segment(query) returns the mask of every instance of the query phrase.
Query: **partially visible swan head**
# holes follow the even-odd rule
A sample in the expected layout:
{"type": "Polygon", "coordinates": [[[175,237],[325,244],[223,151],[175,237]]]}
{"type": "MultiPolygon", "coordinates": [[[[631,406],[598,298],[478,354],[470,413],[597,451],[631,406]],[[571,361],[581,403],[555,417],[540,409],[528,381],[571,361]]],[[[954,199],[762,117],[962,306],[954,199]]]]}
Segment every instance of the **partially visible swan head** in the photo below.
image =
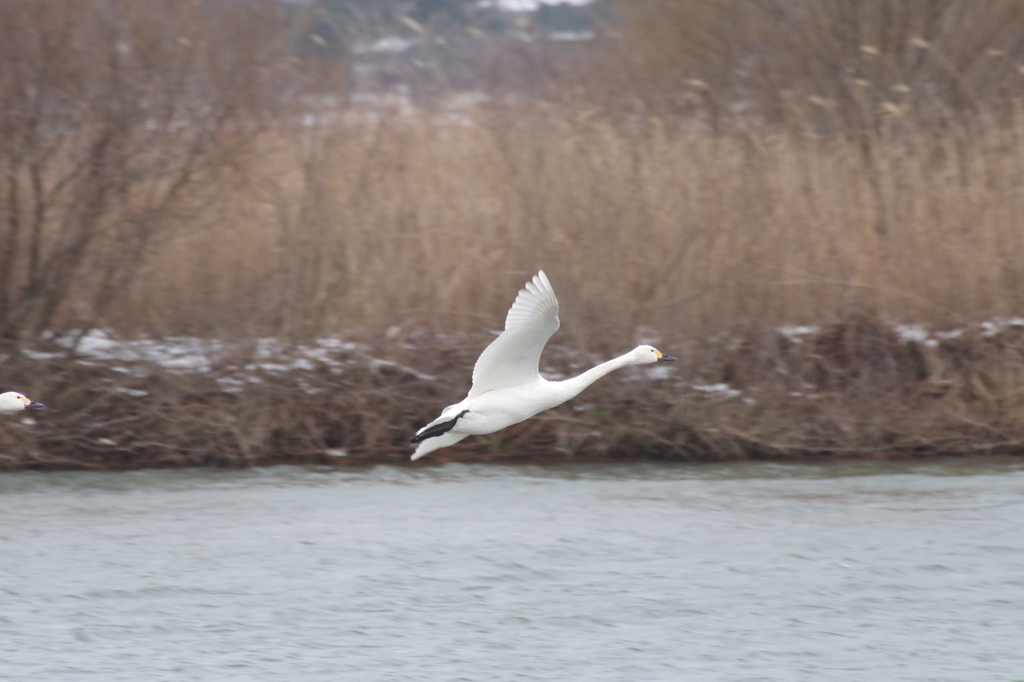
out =
{"type": "Polygon", "coordinates": [[[36,402],[19,393],[11,391],[0,394],[0,412],[14,412],[29,409],[35,409],[45,407],[42,403],[36,402]]]}
{"type": "Polygon", "coordinates": [[[657,362],[668,362],[675,361],[676,358],[665,355],[655,348],[649,345],[640,345],[630,352],[634,364],[649,364],[657,362]]]}

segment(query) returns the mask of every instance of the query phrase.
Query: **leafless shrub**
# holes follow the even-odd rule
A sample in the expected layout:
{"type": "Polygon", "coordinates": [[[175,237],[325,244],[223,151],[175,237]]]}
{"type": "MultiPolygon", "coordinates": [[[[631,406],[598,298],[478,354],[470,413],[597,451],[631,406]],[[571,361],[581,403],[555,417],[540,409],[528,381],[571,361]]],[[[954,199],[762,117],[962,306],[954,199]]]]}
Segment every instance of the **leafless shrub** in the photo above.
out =
{"type": "Polygon", "coordinates": [[[44,0],[37,2],[5,2],[0,17],[0,149],[1,178],[0,203],[0,337],[39,333],[56,325],[91,326],[101,320],[151,252],[171,232],[181,232],[181,223],[201,224],[203,208],[223,190],[224,174],[238,159],[271,103],[272,85],[283,83],[281,37],[271,2],[248,3],[247,7],[180,0],[162,3],[147,2],[44,0]]]}
{"type": "Polygon", "coordinates": [[[1024,6],[1013,0],[748,0],[706,2],[702,0],[627,0],[615,4],[615,17],[592,51],[598,65],[578,85],[607,107],[648,112],[702,114],[714,125],[723,124],[731,112],[741,111],[770,120],[822,131],[873,130],[912,110],[938,123],[968,111],[999,109],[1004,102],[1020,96],[1024,82],[1019,71],[1024,51],[1017,37],[1024,25],[1024,6]]]}

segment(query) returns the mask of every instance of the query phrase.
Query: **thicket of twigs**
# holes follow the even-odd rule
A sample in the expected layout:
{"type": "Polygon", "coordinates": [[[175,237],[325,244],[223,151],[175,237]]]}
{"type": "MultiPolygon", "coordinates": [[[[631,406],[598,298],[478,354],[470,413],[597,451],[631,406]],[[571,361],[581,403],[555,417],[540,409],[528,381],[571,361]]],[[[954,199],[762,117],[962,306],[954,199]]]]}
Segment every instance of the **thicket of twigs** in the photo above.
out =
{"type": "Polygon", "coordinates": [[[563,327],[546,367],[567,374],[648,340],[681,359],[668,379],[623,372],[541,419],[453,449],[447,456],[700,458],[1017,452],[1024,441],[1024,347],[1018,325],[980,323],[1022,315],[1024,286],[1024,124],[1018,2],[952,0],[694,3],[653,0],[619,4],[603,34],[571,51],[553,51],[542,92],[488,91],[482,103],[460,107],[464,93],[439,93],[428,106],[378,96],[371,105],[342,104],[343,66],[295,53],[297,25],[279,3],[75,2],[4,3],[0,67],[0,336],[5,340],[2,383],[55,406],[28,425],[9,420],[0,428],[6,467],[236,465],[282,461],[399,461],[410,431],[465,394],[469,368],[524,281],[540,267],[549,273],[562,303],[563,327]],[[295,343],[329,335],[361,342],[373,355],[439,378],[356,361],[341,376],[320,368],[262,376],[242,392],[224,391],[217,372],[181,375],[142,365],[129,374],[102,363],[34,358],[21,350],[46,348],[45,334],[100,327],[128,337],[185,334],[246,344],[268,336],[295,343]],[[929,331],[900,336],[899,324],[929,331]],[[796,337],[779,329],[813,326],[796,337]]]}

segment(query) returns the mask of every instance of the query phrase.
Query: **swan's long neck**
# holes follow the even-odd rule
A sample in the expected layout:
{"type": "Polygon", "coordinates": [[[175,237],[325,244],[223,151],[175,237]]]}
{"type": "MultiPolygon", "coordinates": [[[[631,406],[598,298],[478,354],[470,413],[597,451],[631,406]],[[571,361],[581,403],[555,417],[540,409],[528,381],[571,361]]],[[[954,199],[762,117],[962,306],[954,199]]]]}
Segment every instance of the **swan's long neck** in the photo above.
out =
{"type": "Polygon", "coordinates": [[[636,363],[632,361],[629,353],[623,355],[600,364],[577,376],[563,381],[557,382],[566,393],[565,401],[574,397],[602,377],[616,369],[636,363]]]}

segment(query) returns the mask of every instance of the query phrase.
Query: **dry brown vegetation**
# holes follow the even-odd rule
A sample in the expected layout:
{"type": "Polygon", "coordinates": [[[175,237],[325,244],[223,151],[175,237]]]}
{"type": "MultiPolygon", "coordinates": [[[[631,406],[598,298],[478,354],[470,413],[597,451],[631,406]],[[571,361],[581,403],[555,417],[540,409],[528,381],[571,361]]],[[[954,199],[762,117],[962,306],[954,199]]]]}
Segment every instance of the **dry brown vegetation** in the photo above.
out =
{"type": "MultiPolygon", "coordinates": [[[[636,3],[662,12],[660,47],[611,65],[595,59],[584,83],[574,70],[559,98],[498,98],[473,108],[390,106],[323,110],[322,100],[300,96],[317,86],[287,73],[286,26],[268,5],[238,33],[238,16],[203,22],[190,14],[207,3],[163,3],[173,16],[98,14],[90,3],[42,2],[36,7],[91,7],[74,16],[44,11],[16,20],[22,39],[0,69],[5,104],[0,116],[0,330],[8,341],[1,383],[55,406],[32,423],[0,426],[5,468],[402,461],[409,432],[465,393],[471,365],[527,276],[544,267],[560,296],[563,325],[545,359],[547,369],[568,374],[648,340],[681,359],[668,379],[624,372],[593,387],[573,404],[502,433],[441,452],[449,457],[526,457],[540,460],[644,457],[672,459],[830,455],[896,455],[1024,451],[1024,326],[978,324],[1021,315],[1024,307],[1024,117],[1013,51],[1002,30],[1021,20],[1015,2],[837,1],[830,3],[636,3]],[[46,348],[43,331],[109,328],[127,337],[184,334],[232,341],[234,350],[204,374],[181,374],[143,365],[126,374],[110,363],[22,355],[19,348],[46,348]],[[340,374],[324,364],[283,374],[258,370],[244,392],[227,391],[220,379],[239,370],[255,338],[270,337],[298,343],[329,335],[363,343],[340,374]],[[106,59],[72,60],[59,47],[88,40],[106,59]],[[778,24],[795,30],[785,45],[758,14],[775,6],[778,24]],[[929,335],[899,334],[895,325],[925,325],[929,335]],[[702,34],[709,43],[682,40],[673,28],[702,34]],[[793,324],[815,326],[799,335],[778,331],[793,324]],[[885,22],[886,7],[905,19],[885,22]]],[[[606,41],[642,42],[643,13],[628,15],[606,41]]]]}

